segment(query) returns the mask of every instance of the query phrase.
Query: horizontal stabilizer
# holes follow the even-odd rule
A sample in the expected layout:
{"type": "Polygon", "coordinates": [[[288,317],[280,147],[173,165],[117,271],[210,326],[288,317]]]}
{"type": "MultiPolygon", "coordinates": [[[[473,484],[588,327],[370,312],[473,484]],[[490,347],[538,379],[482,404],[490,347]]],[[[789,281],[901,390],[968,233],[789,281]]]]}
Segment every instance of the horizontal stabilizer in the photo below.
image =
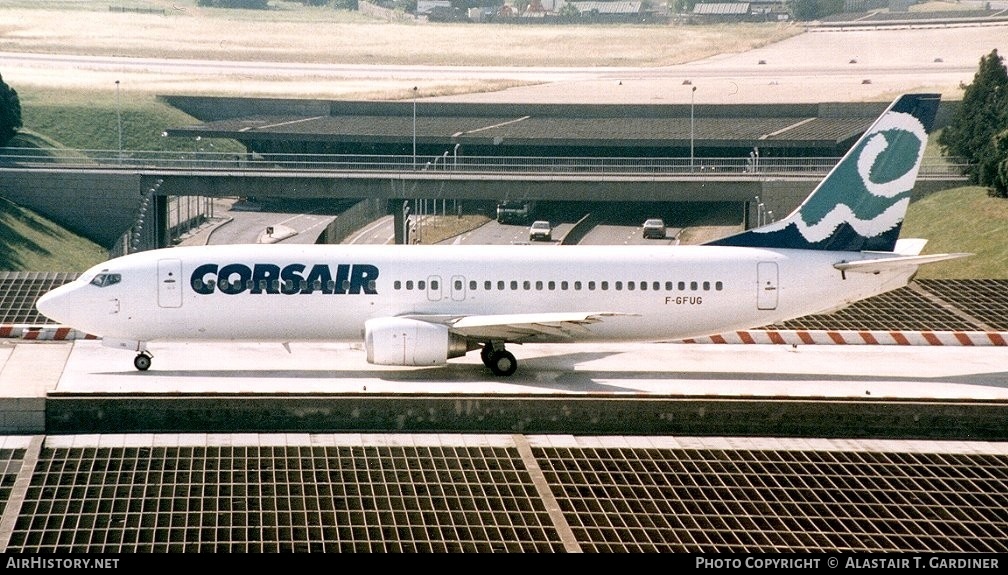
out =
{"type": "Polygon", "coordinates": [[[845,262],[834,264],[835,268],[843,272],[874,273],[890,270],[911,267],[916,267],[924,264],[967,257],[973,255],[969,253],[952,253],[948,254],[938,254],[919,256],[903,256],[845,262]]]}

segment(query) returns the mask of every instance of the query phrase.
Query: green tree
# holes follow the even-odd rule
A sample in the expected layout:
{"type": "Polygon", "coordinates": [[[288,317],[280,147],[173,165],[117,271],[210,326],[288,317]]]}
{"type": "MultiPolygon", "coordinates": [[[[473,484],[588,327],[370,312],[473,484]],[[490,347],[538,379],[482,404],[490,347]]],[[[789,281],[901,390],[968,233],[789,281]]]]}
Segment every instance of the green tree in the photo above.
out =
{"type": "Polygon", "coordinates": [[[844,0],[789,0],[787,3],[792,15],[796,20],[807,21],[820,19],[835,14],[841,13],[844,8],[844,0]]]}
{"type": "Polygon", "coordinates": [[[1004,150],[999,151],[995,136],[1008,129],[1008,72],[1000,55],[995,48],[991,53],[981,58],[979,66],[972,83],[965,87],[963,99],[951,122],[940,135],[938,141],[945,154],[961,158],[968,162],[965,174],[973,184],[992,187],[998,163],[1005,159],[1004,150]]]}
{"type": "Polygon", "coordinates": [[[668,5],[670,12],[679,13],[688,13],[692,12],[695,5],[697,4],[698,0],[670,0],[667,5],[668,5]]]}
{"type": "Polygon", "coordinates": [[[6,146],[9,141],[16,135],[18,130],[22,127],[22,121],[21,108],[18,95],[16,91],[5,83],[0,74],[0,147],[6,146]]]}
{"type": "Polygon", "coordinates": [[[991,197],[1008,198],[1008,129],[994,135],[988,153],[981,159],[979,168],[981,185],[988,186],[988,193],[991,197]]]}

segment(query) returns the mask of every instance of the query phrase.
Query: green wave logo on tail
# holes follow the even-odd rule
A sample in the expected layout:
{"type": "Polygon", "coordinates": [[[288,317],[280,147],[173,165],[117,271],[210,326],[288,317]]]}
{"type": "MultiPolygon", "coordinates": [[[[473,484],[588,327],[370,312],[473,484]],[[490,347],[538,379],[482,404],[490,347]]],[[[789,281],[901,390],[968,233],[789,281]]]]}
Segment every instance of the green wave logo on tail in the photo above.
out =
{"type": "Polygon", "coordinates": [[[937,95],[907,95],[898,100],[873,124],[797,210],[783,220],[711,243],[715,245],[727,245],[856,251],[864,250],[891,251],[899,234],[928,139],[928,134],[937,106],[937,95]]]}

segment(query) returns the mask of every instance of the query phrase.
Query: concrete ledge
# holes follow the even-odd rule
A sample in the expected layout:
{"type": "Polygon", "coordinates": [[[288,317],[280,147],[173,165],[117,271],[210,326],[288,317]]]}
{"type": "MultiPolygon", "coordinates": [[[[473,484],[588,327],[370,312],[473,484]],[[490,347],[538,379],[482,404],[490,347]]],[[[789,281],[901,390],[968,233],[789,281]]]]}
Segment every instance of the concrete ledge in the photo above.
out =
{"type": "Polygon", "coordinates": [[[52,393],[46,400],[45,434],[233,432],[307,432],[486,433],[721,436],[952,439],[999,441],[1008,439],[1007,402],[1000,400],[839,400],[832,398],[720,398],[708,397],[660,398],[633,396],[620,398],[593,396],[522,396],[496,397],[345,395],[310,394],[283,397],[263,394],[189,395],[169,394],[89,395],[52,393]]]}
{"type": "Polygon", "coordinates": [[[297,235],[298,232],[287,226],[281,225],[277,225],[269,226],[257,237],[257,243],[264,244],[273,244],[297,235]]]}
{"type": "Polygon", "coordinates": [[[45,434],[45,414],[46,402],[44,398],[21,397],[17,398],[0,398],[0,434],[45,434]]]}

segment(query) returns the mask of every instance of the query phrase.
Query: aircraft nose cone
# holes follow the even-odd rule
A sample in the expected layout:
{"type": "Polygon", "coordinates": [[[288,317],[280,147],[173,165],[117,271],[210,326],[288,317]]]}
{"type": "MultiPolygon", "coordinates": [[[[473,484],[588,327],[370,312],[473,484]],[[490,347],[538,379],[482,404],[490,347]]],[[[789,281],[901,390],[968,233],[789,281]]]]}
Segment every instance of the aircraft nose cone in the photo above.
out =
{"type": "Polygon", "coordinates": [[[37,301],[35,307],[40,313],[49,319],[57,322],[62,323],[67,314],[67,309],[66,300],[58,290],[53,290],[41,296],[37,301]]]}

